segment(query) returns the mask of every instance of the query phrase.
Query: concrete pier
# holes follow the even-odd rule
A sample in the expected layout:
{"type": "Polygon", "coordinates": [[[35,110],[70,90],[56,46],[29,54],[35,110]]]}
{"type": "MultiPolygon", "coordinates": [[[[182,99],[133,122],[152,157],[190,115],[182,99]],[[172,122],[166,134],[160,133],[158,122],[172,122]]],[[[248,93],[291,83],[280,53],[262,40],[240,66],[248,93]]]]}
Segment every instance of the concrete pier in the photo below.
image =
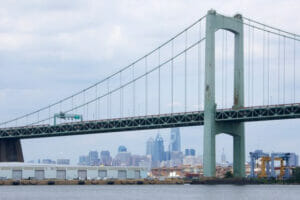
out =
{"type": "Polygon", "coordinates": [[[0,162],[24,162],[24,161],[21,144],[20,139],[1,139],[0,142],[0,162]]]}

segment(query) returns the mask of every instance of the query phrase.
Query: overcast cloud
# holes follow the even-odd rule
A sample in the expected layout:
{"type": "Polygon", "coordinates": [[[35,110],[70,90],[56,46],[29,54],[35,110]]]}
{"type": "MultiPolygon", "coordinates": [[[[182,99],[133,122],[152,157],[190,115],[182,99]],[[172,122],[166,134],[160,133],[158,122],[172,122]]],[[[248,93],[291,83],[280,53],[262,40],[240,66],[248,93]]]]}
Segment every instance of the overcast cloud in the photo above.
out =
{"type": "MultiPolygon", "coordinates": [[[[242,0],[238,1],[234,0],[223,1],[219,0],[204,1],[190,0],[153,0],[149,1],[141,0],[114,1],[86,0],[29,0],[25,1],[9,0],[0,0],[0,67],[1,71],[0,88],[0,108],[1,112],[0,121],[7,120],[32,111],[62,98],[88,86],[104,78],[138,58],[165,41],[184,28],[206,14],[207,10],[212,8],[223,14],[231,16],[238,13],[261,22],[275,26],[294,33],[300,33],[300,4],[298,0],[242,0]]],[[[130,152],[140,154],[145,154],[145,143],[148,137],[155,136],[158,130],[144,131],[51,138],[32,139],[22,140],[25,161],[41,158],[50,158],[54,159],[65,157],[71,158],[73,163],[77,163],[77,157],[82,154],[86,154],[90,150],[110,150],[114,155],[119,144],[127,146],[130,152]]],[[[291,151],[300,154],[300,137],[299,132],[300,120],[246,123],[247,147],[247,152],[260,148],[268,152],[275,151],[291,151]]],[[[195,148],[198,154],[202,154],[202,140],[203,134],[202,127],[181,128],[183,148],[195,148]]],[[[223,148],[232,161],[232,141],[231,137],[223,135],[217,137],[217,157],[223,148]]],[[[169,141],[169,129],[159,130],[165,140],[165,148],[169,141]]]]}

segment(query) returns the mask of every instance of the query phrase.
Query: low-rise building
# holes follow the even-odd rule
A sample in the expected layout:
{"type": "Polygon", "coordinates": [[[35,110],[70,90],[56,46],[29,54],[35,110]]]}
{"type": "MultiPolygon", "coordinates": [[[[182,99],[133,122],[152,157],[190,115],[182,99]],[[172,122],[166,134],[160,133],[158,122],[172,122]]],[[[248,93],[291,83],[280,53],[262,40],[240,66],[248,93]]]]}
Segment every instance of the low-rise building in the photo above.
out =
{"type": "Polygon", "coordinates": [[[126,167],[104,166],[81,166],[59,165],[54,165],[25,163],[21,163],[15,162],[9,163],[3,162],[5,163],[0,163],[0,179],[12,179],[16,180],[25,179],[34,179],[38,180],[49,179],[65,179],[69,180],[76,179],[83,179],[81,180],[90,179],[133,179],[146,178],[148,172],[146,168],[138,167],[126,167]]]}

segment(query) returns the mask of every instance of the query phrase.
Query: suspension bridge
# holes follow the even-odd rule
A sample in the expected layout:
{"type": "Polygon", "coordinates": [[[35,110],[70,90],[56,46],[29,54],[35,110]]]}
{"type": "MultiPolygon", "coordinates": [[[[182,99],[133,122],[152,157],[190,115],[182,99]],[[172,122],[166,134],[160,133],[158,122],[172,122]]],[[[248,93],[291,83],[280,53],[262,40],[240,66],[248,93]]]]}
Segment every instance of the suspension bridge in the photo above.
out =
{"type": "Polygon", "coordinates": [[[35,111],[7,121],[0,123],[0,162],[23,161],[23,157],[20,139],[31,138],[102,133],[189,126],[204,126],[203,163],[205,177],[214,176],[216,163],[215,154],[215,138],[217,134],[224,133],[233,136],[234,156],[234,175],[238,177],[245,177],[245,133],[244,122],[300,118],[300,95],[297,91],[300,86],[300,70],[296,67],[299,62],[299,46],[300,36],[256,21],[238,14],[232,17],[222,15],[211,9],[207,14],[161,45],[117,72],[98,82],[76,93],[35,111]]]}

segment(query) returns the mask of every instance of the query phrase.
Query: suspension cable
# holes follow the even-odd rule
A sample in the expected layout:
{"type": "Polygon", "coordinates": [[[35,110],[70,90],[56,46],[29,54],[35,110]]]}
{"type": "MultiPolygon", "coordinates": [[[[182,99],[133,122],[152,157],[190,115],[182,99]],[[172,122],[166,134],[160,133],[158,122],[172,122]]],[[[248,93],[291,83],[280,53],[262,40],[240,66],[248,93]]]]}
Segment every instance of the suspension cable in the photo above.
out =
{"type": "MultiPolygon", "coordinates": [[[[161,101],[160,97],[161,93],[160,95],[161,91],[161,68],[158,68],[158,113],[160,116],[160,109],[161,109],[160,107],[161,101]]],[[[160,48],[158,51],[158,65],[160,65],[160,48]]]]}
{"type": "Polygon", "coordinates": [[[224,60],[225,66],[224,64],[225,68],[225,106],[227,109],[227,82],[228,68],[227,64],[228,58],[228,50],[227,35],[227,30],[225,33],[225,62],[224,60]]]}
{"type": "Polygon", "coordinates": [[[285,67],[286,63],[286,39],[287,38],[283,37],[283,103],[285,103],[285,80],[286,66],[285,67]]]}
{"type": "MultiPolygon", "coordinates": [[[[201,108],[201,77],[200,79],[201,75],[201,43],[199,43],[198,46],[198,109],[200,112],[201,108]]],[[[201,40],[201,22],[199,22],[199,40],[201,40]]]]}
{"type": "Polygon", "coordinates": [[[278,35],[278,104],[280,104],[280,43],[281,45],[280,40],[280,35],[278,35]]]}
{"type": "Polygon", "coordinates": [[[175,112],[174,111],[173,109],[174,101],[174,42],[172,39],[171,46],[171,58],[172,56],[171,61],[171,113],[175,112]]]}
{"type": "Polygon", "coordinates": [[[148,113],[148,72],[147,74],[148,70],[148,68],[147,64],[148,66],[147,60],[147,56],[145,59],[145,75],[146,73],[145,80],[145,115],[149,114],[148,113]]]}
{"type": "Polygon", "coordinates": [[[250,22],[252,22],[258,24],[262,26],[265,26],[266,27],[277,31],[280,32],[294,36],[296,39],[296,37],[300,37],[300,35],[299,35],[289,32],[283,30],[269,25],[267,25],[263,23],[261,23],[255,20],[253,20],[249,18],[243,16],[243,18],[249,21],[250,22]]]}
{"type": "MultiPolygon", "coordinates": [[[[72,97],[82,94],[83,92],[88,90],[102,83],[103,83],[109,79],[116,76],[117,75],[122,71],[124,71],[132,66],[132,65],[141,61],[158,50],[160,48],[166,45],[181,35],[187,30],[191,29],[193,27],[201,21],[206,18],[206,15],[200,18],[189,26],[183,30],[178,33],[170,39],[151,51],[133,62],[125,67],[107,77],[99,81],[84,89],[77,92],[54,103],[49,105],[50,107],[55,106],[61,102],[61,101],[65,101],[70,99],[72,97]]],[[[6,124],[14,121],[20,119],[28,117],[28,115],[32,115],[38,113],[36,112],[48,109],[48,106],[42,108],[32,112],[10,120],[0,123],[0,125],[6,124]]]]}
{"type": "Polygon", "coordinates": [[[107,98],[107,118],[110,118],[110,95],[109,80],[111,79],[108,79],[107,82],[107,95],[108,93],[107,98]]]}
{"type": "Polygon", "coordinates": [[[222,104],[221,102],[222,108],[226,107],[224,105],[224,30],[222,30],[222,48],[221,63],[221,81],[222,95],[221,100],[222,104]]]}
{"type": "MultiPolygon", "coordinates": [[[[187,51],[185,51],[184,55],[184,71],[185,69],[184,73],[185,79],[184,78],[185,96],[184,102],[185,106],[185,110],[183,111],[187,112],[187,51]]],[[[185,33],[185,50],[187,49],[187,30],[185,33]]]]}
{"type": "Polygon", "coordinates": [[[268,82],[267,101],[269,106],[270,104],[270,35],[268,31],[267,38],[267,63],[268,79],[267,77],[268,81],[267,84],[268,82]]]}
{"type": "MultiPolygon", "coordinates": [[[[120,90],[120,116],[122,119],[123,115],[123,86],[120,90]]],[[[120,74],[119,86],[121,87],[122,83],[122,72],[118,73],[120,74]]]]}
{"type": "Polygon", "coordinates": [[[250,90],[250,80],[251,74],[250,76],[251,68],[251,59],[250,55],[251,56],[250,52],[252,51],[250,51],[251,47],[250,49],[251,45],[251,30],[249,25],[248,28],[248,106],[250,106],[250,99],[251,95],[250,90]]]}
{"type": "MultiPolygon", "coordinates": [[[[132,98],[133,106],[133,116],[135,116],[135,80],[132,85],[133,97],[132,95],[133,100],[132,98]]],[[[134,80],[135,79],[134,68],[135,65],[132,65],[132,80],[134,80]]]]}
{"type": "MultiPolygon", "coordinates": [[[[297,102],[296,101],[296,42],[294,39],[294,44],[293,59],[293,103],[297,102]]],[[[295,35],[294,37],[296,37],[295,35]]]]}
{"type": "MultiPolygon", "coordinates": [[[[94,114],[95,116],[94,121],[96,117],[97,120],[98,118],[98,101],[96,101],[95,104],[95,114],[94,114]]],[[[99,97],[98,96],[98,86],[99,85],[95,86],[95,98],[99,97]]],[[[73,97],[72,99],[72,109],[73,107],[73,97]]]]}
{"type": "Polygon", "coordinates": [[[254,39],[255,41],[254,35],[254,31],[255,31],[253,27],[252,30],[252,44],[251,48],[252,46],[251,57],[251,61],[252,67],[251,65],[252,73],[252,78],[251,76],[252,80],[252,89],[251,87],[252,91],[252,106],[254,106],[254,39]]]}
{"type": "MultiPolygon", "coordinates": [[[[157,66],[148,71],[148,72],[136,77],[134,80],[129,81],[120,87],[125,87],[133,83],[134,82],[143,78],[149,74],[153,72],[158,69],[158,68],[163,66],[172,61],[172,59],[175,59],[184,54],[184,52],[189,50],[193,48],[206,39],[204,36],[202,39],[194,43],[187,48],[187,49],[180,52],[175,55],[171,58],[167,60],[160,64],[160,66],[157,66]]],[[[100,96],[96,99],[93,99],[88,102],[84,105],[79,105],[73,109],[77,109],[82,107],[86,105],[87,104],[91,103],[98,100],[99,99],[106,97],[115,92],[119,90],[121,88],[119,87],[118,87],[114,89],[109,91],[109,92],[104,94],[100,96]]],[[[43,122],[44,121],[49,119],[47,118],[45,119],[39,121],[41,122],[37,122],[30,124],[33,125],[37,123],[43,122]]],[[[72,111],[71,108],[70,110],[66,110],[65,113],[68,113],[72,111]]]]}
{"type": "MultiPolygon", "coordinates": [[[[264,104],[265,90],[265,31],[263,31],[263,50],[262,63],[263,67],[262,68],[263,74],[262,72],[263,77],[262,80],[263,84],[262,85],[263,89],[262,94],[263,92],[262,99],[263,104],[261,105],[266,105],[264,104]]],[[[265,28],[266,27],[262,28],[265,29],[265,28]]]]}

